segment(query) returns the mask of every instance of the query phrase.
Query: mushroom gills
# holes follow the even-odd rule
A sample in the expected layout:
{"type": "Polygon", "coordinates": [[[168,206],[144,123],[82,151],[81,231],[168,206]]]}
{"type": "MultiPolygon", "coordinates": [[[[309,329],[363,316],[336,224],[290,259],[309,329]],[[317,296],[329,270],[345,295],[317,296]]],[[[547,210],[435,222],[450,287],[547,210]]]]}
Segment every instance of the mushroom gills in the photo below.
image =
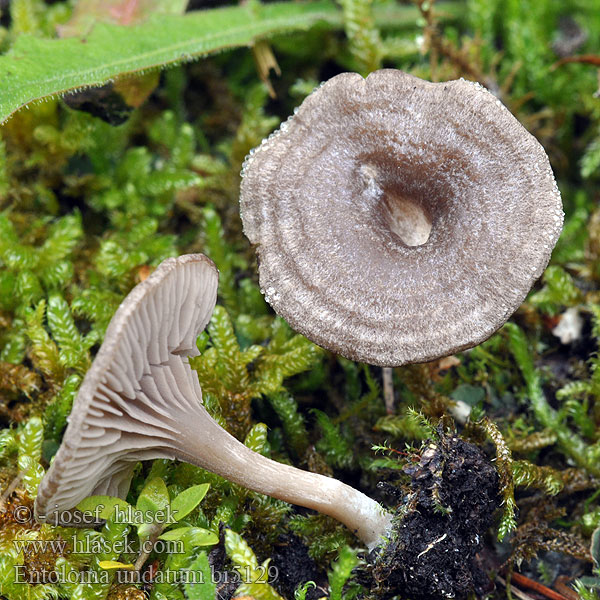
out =
{"type": "Polygon", "coordinates": [[[345,524],[372,549],[378,545],[390,526],[391,515],[366,495],[337,480],[279,463],[252,451],[222,428],[209,414],[202,403],[202,393],[197,375],[191,368],[186,357],[197,355],[196,336],[206,326],[216,302],[218,275],[214,264],[201,254],[168,259],[128,295],[111,321],[103,343],[79,390],[63,440],[51,466],[40,484],[35,502],[35,516],[40,522],[69,525],[87,525],[91,521],[76,520],[77,504],[91,494],[126,496],[136,462],[158,458],[183,460],[213,472],[249,489],[328,514],[345,524]]]}

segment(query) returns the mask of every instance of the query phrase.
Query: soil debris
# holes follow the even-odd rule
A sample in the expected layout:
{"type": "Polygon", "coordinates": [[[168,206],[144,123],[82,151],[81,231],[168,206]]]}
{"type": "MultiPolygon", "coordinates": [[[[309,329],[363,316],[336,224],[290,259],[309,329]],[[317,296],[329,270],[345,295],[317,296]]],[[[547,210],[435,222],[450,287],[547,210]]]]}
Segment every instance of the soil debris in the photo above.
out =
{"type": "Polygon", "coordinates": [[[399,594],[414,600],[440,598],[464,598],[472,591],[479,595],[489,590],[491,584],[485,573],[478,565],[477,554],[481,550],[485,533],[492,524],[493,514],[500,505],[498,473],[490,461],[480,448],[455,436],[442,434],[439,440],[426,445],[419,462],[408,465],[403,471],[410,477],[409,490],[402,504],[398,507],[393,530],[388,544],[374,550],[368,557],[366,571],[369,575],[372,596],[382,599],[390,598],[399,594]]]}

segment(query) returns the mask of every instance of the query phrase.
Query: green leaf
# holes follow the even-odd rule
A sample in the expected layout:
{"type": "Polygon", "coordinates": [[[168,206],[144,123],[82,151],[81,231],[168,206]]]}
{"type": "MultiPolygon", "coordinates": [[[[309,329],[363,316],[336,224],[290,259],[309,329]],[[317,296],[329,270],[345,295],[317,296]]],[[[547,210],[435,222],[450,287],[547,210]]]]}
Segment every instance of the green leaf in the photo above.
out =
{"type": "Polygon", "coordinates": [[[46,302],[42,299],[34,309],[27,314],[27,326],[26,333],[32,343],[30,354],[34,366],[38,369],[49,379],[62,382],[64,379],[64,369],[60,360],[60,356],[58,348],[45,329],[43,323],[46,311],[46,302]]]}
{"type": "Polygon", "coordinates": [[[144,512],[149,511],[153,513],[165,510],[170,504],[169,494],[164,480],[159,477],[155,477],[146,484],[141,492],[136,504],[136,508],[144,512]]]}
{"type": "Polygon", "coordinates": [[[543,490],[549,495],[556,495],[563,489],[564,485],[560,472],[555,470],[548,466],[539,466],[523,460],[516,460],[512,462],[513,481],[515,486],[536,487],[543,490]]]}
{"type": "Polygon", "coordinates": [[[48,237],[38,252],[39,256],[40,266],[44,268],[59,260],[67,258],[83,236],[82,224],[80,215],[77,213],[69,215],[57,220],[51,228],[48,237]]]}
{"type": "Polygon", "coordinates": [[[7,167],[7,162],[6,147],[4,141],[0,139],[0,198],[6,195],[8,191],[9,187],[9,179],[7,167]]]}
{"type": "Polygon", "coordinates": [[[225,532],[225,549],[230,559],[237,568],[245,567],[249,569],[254,570],[258,568],[258,561],[253,551],[239,534],[228,528],[225,532]]]}
{"type": "Polygon", "coordinates": [[[267,441],[267,426],[263,423],[257,423],[252,428],[244,440],[244,444],[253,451],[261,454],[264,453],[267,441]]]}
{"type": "Polygon", "coordinates": [[[95,513],[99,506],[100,508],[97,514],[100,519],[108,519],[113,516],[117,507],[123,512],[127,512],[130,508],[130,506],[126,501],[116,497],[104,495],[97,495],[95,496],[91,496],[78,503],[76,507],[82,512],[88,513],[95,513]]]}
{"type": "Polygon", "coordinates": [[[573,587],[578,596],[582,600],[600,600],[600,577],[583,576],[573,582],[573,587]]]}
{"type": "Polygon", "coordinates": [[[22,475],[22,479],[23,485],[31,497],[35,497],[39,483],[44,475],[44,469],[39,463],[41,458],[43,437],[43,425],[40,417],[32,417],[19,433],[19,453],[17,461],[18,467],[22,475]]]}
{"type": "Polygon", "coordinates": [[[233,47],[249,46],[257,39],[284,32],[303,30],[322,20],[340,25],[340,13],[331,0],[306,3],[294,2],[263,5],[257,3],[193,12],[183,15],[155,15],[143,24],[132,26],[122,26],[99,23],[84,38],[42,39],[29,35],[21,35],[7,53],[0,57],[0,123],[20,108],[32,102],[85,87],[101,85],[114,78],[126,74],[137,73],[171,64],[177,64],[233,47]]]}
{"type": "Polygon", "coordinates": [[[592,539],[591,543],[590,552],[596,568],[600,568],[600,527],[594,531],[592,535],[592,539]]]}
{"type": "Polygon", "coordinates": [[[211,206],[207,206],[203,209],[204,223],[204,239],[206,247],[206,253],[212,259],[219,270],[219,295],[222,299],[229,312],[235,314],[237,307],[237,297],[235,287],[235,273],[234,268],[239,258],[231,247],[226,242],[223,228],[220,217],[216,210],[211,206]]]}
{"type": "Polygon", "coordinates": [[[190,487],[182,492],[172,501],[171,506],[174,518],[178,521],[182,519],[195,509],[205,496],[211,484],[205,483],[206,484],[197,485],[190,487]]]}
{"type": "Polygon", "coordinates": [[[333,569],[328,575],[331,591],[329,596],[330,600],[342,600],[342,589],[349,578],[353,568],[359,563],[355,551],[346,545],[340,552],[338,559],[333,565],[333,569]]]}
{"type": "Polygon", "coordinates": [[[187,600],[215,600],[216,596],[216,584],[214,581],[214,576],[208,558],[207,554],[204,550],[195,558],[186,571],[199,572],[200,574],[197,578],[192,574],[185,578],[193,582],[198,581],[198,583],[184,583],[183,587],[187,600]]]}
{"type": "Polygon", "coordinates": [[[18,443],[16,437],[15,430],[5,429],[0,433],[0,458],[4,458],[7,456],[18,452],[18,443]]]}
{"type": "Polygon", "coordinates": [[[485,389],[480,386],[474,386],[470,384],[461,384],[451,393],[450,397],[454,400],[464,402],[470,406],[474,406],[481,402],[485,399],[485,389]]]}
{"type": "Polygon", "coordinates": [[[315,581],[308,581],[298,587],[294,592],[294,600],[305,600],[307,592],[311,589],[315,589],[317,587],[315,581]]]}
{"type": "Polygon", "coordinates": [[[353,65],[357,71],[366,76],[369,72],[380,69],[382,57],[381,39],[379,29],[375,26],[372,0],[339,0],[343,9],[346,35],[350,52],[353,58],[353,65]]]}
{"type": "Polygon", "coordinates": [[[600,168],[600,136],[593,140],[586,150],[580,162],[581,175],[585,179],[589,178],[593,174],[600,168]]]}
{"type": "Polygon", "coordinates": [[[571,431],[567,425],[561,420],[561,414],[548,403],[543,388],[540,374],[535,367],[532,355],[529,350],[527,338],[522,330],[515,323],[507,323],[502,330],[508,334],[509,347],[526,383],[525,387],[529,401],[537,419],[545,427],[553,430],[562,449],[580,466],[586,469],[593,474],[600,473],[597,461],[589,456],[589,449],[582,438],[571,431]]]}
{"type": "Polygon", "coordinates": [[[404,414],[392,415],[387,415],[378,419],[373,430],[377,431],[383,431],[391,434],[395,437],[419,440],[424,440],[431,437],[435,437],[435,431],[423,414],[408,407],[404,414]]]}
{"type": "Polygon", "coordinates": [[[181,539],[184,535],[189,534],[188,538],[194,546],[204,546],[216,544],[219,540],[218,536],[214,533],[208,530],[202,528],[188,527],[182,527],[167,531],[158,537],[158,539],[171,541],[181,539]]]}
{"type": "Polygon", "coordinates": [[[52,294],[48,299],[46,314],[47,322],[53,337],[58,343],[60,350],[59,355],[61,364],[70,367],[75,367],[84,373],[89,365],[89,359],[86,349],[83,344],[81,337],[67,303],[60,294],[52,294]]]}
{"type": "Polygon", "coordinates": [[[218,536],[215,534],[205,529],[197,527],[192,527],[190,528],[181,528],[187,530],[181,533],[187,547],[188,543],[191,547],[212,545],[218,543],[218,536]]]}
{"type": "Polygon", "coordinates": [[[353,457],[352,447],[346,438],[342,434],[338,426],[323,412],[317,409],[312,409],[312,412],[316,418],[317,423],[323,434],[323,436],[317,444],[317,448],[325,457],[328,463],[340,468],[347,467],[351,464],[353,457]]]}
{"type": "Polygon", "coordinates": [[[556,315],[564,306],[568,307],[575,306],[583,301],[583,296],[580,290],[576,286],[572,277],[562,268],[558,266],[549,266],[543,276],[544,286],[541,290],[531,295],[529,301],[543,312],[552,315],[556,315]]]}
{"type": "Polygon", "coordinates": [[[297,403],[291,395],[284,392],[269,395],[268,399],[281,421],[284,429],[286,442],[291,446],[298,456],[302,456],[308,445],[308,435],[303,417],[298,411],[297,403]]]}
{"type": "Polygon", "coordinates": [[[246,595],[251,596],[257,600],[283,600],[281,596],[268,584],[268,570],[269,558],[259,566],[258,560],[252,549],[240,535],[230,529],[225,529],[225,549],[229,558],[238,572],[243,582],[236,591],[236,595],[246,595]]]}
{"type": "Polygon", "coordinates": [[[39,461],[41,457],[41,446],[43,439],[43,427],[41,419],[38,417],[32,417],[27,423],[20,433],[20,455],[26,455],[35,461],[39,461]]]}
{"type": "Polygon", "coordinates": [[[81,382],[81,376],[74,374],[66,378],[61,390],[48,405],[44,413],[45,431],[45,438],[49,440],[54,440],[59,441],[63,431],[67,424],[67,418],[71,411],[72,405],[75,398],[81,382]]]}
{"type": "MultiPolygon", "coordinates": [[[[157,539],[166,540],[178,540],[194,528],[190,526],[185,526],[187,527],[182,527],[170,530],[165,533],[161,534],[157,539]]],[[[211,531],[207,533],[212,533],[211,531]]]]}
{"type": "MultiPolygon", "coordinates": [[[[22,270],[17,276],[15,290],[17,297],[19,297],[23,304],[30,304],[36,302],[42,298],[43,294],[42,288],[39,279],[32,271],[26,270],[22,270]]],[[[17,269],[23,268],[20,266],[16,266],[17,269]]]]}

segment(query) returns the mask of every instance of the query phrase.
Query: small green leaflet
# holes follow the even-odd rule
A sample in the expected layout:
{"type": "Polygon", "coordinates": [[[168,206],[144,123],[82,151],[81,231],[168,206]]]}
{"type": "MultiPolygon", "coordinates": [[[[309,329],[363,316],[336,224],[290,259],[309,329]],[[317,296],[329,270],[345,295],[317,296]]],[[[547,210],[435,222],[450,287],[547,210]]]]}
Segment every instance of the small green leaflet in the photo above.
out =
{"type": "Polygon", "coordinates": [[[171,507],[174,519],[179,522],[182,519],[195,509],[205,496],[211,484],[206,483],[206,484],[195,485],[183,491],[177,495],[171,503],[171,507]]]}
{"type": "Polygon", "coordinates": [[[89,514],[89,518],[109,519],[110,517],[114,515],[116,507],[118,507],[120,512],[124,514],[131,508],[127,502],[117,497],[99,495],[86,498],[77,504],[77,509],[84,513],[89,514]]]}
{"type": "Polygon", "coordinates": [[[159,511],[165,511],[170,503],[169,495],[164,481],[159,477],[155,477],[146,484],[139,496],[135,507],[140,511],[151,513],[156,513],[159,511]]]}
{"type": "Polygon", "coordinates": [[[188,534],[188,539],[192,544],[194,546],[199,546],[212,545],[218,543],[219,539],[215,533],[205,529],[192,527],[180,527],[182,528],[173,529],[166,532],[159,536],[157,539],[171,541],[181,539],[184,535],[188,534]]]}

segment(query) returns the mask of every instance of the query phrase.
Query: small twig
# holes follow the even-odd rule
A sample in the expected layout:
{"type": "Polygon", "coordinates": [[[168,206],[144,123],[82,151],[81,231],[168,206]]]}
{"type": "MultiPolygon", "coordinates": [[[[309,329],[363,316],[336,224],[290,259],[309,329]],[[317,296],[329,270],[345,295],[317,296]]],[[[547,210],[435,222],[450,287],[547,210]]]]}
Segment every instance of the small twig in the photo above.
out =
{"type": "Polygon", "coordinates": [[[497,581],[507,589],[507,592],[509,592],[522,600],[535,600],[531,596],[520,590],[511,584],[507,586],[507,582],[501,576],[497,575],[495,579],[497,581]]]}
{"type": "Polygon", "coordinates": [[[394,396],[393,373],[393,369],[390,367],[382,367],[383,388],[383,392],[386,411],[388,415],[394,414],[394,396]]]}
{"type": "Polygon", "coordinates": [[[0,513],[5,511],[6,500],[9,498],[16,489],[20,483],[23,477],[23,473],[21,471],[12,481],[7,488],[0,497],[0,513]]]}
{"type": "Polygon", "coordinates": [[[552,600],[567,600],[563,595],[549,588],[544,585],[521,574],[514,572],[513,571],[511,579],[513,581],[521,586],[539,593],[552,600]]]}
{"type": "Polygon", "coordinates": [[[141,552],[138,556],[133,568],[136,572],[140,570],[151,553],[154,546],[158,538],[164,529],[164,523],[154,523],[153,528],[149,535],[144,542],[141,552]]]}
{"type": "Polygon", "coordinates": [[[434,6],[435,1],[423,0],[415,0],[417,5],[426,24],[424,28],[425,46],[429,48],[430,54],[430,66],[432,73],[432,80],[435,80],[435,72],[438,65],[438,60],[440,55],[448,59],[464,73],[470,78],[483,83],[489,90],[498,90],[497,83],[492,79],[486,76],[477,65],[472,64],[468,56],[442,37],[439,30],[438,23],[438,14],[434,6]]]}
{"type": "Polygon", "coordinates": [[[600,55],[576,55],[574,56],[569,56],[561,59],[553,64],[551,68],[553,70],[565,64],[570,63],[578,63],[589,64],[593,65],[600,66],[600,55]]]}
{"type": "Polygon", "coordinates": [[[572,580],[567,576],[559,576],[554,583],[554,588],[560,593],[564,595],[566,599],[573,600],[581,600],[579,594],[572,588],[567,585],[567,583],[572,580]]]}
{"type": "Polygon", "coordinates": [[[272,70],[277,76],[281,76],[281,70],[270,46],[266,41],[257,41],[252,46],[252,51],[258,73],[260,78],[266,86],[270,97],[274,99],[276,98],[276,94],[268,76],[272,70]]]}

